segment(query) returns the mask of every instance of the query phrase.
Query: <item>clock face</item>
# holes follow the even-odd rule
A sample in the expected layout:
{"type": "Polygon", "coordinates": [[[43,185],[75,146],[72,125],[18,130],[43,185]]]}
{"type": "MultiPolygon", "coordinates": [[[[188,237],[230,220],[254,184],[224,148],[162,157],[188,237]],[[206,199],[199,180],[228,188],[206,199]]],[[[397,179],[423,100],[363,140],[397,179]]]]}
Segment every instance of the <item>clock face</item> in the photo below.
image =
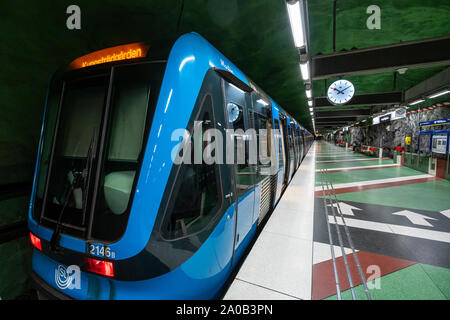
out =
{"type": "Polygon", "coordinates": [[[232,123],[236,121],[239,117],[240,113],[240,110],[238,106],[233,103],[228,103],[227,108],[228,112],[229,122],[232,123]]]}
{"type": "Polygon", "coordinates": [[[347,80],[342,79],[334,82],[328,87],[327,97],[330,102],[336,105],[341,105],[346,103],[351,100],[355,92],[354,86],[351,82],[347,80]]]}

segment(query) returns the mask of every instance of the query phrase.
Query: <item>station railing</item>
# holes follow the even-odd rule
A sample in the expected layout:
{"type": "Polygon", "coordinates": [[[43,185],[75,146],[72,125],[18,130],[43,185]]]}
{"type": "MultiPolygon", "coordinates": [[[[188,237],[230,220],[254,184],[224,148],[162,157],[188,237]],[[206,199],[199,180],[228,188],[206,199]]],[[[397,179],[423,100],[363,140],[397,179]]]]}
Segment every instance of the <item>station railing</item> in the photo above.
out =
{"type": "Polygon", "coordinates": [[[430,154],[423,152],[406,152],[403,150],[396,150],[393,157],[394,163],[401,163],[401,157],[403,154],[403,165],[422,172],[427,173],[429,172],[430,158],[430,154]]]}

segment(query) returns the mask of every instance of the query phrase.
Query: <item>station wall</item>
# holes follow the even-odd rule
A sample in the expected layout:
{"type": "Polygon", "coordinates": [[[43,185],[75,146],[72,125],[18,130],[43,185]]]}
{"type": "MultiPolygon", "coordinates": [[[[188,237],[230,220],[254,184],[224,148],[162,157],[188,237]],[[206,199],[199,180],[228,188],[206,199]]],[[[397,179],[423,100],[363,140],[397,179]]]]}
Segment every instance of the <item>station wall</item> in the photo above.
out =
{"type": "Polygon", "coordinates": [[[356,127],[350,128],[350,143],[359,141],[364,145],[379,147],[383,147],[383,155],[388,156],[392,156],[393,151],[397,146],[401,146],[405,147],[405,137],[410,136],[411,138],[411,151],[415,152],[417,148],[418,137],[419,133],[419,122],[431,120],[435,120],[450,117],[450,107],[445,106],[443,107],[439,107],[432,110],[415,113],[407,114],[405,118],[381,124],[362,127],[356,127]]]}

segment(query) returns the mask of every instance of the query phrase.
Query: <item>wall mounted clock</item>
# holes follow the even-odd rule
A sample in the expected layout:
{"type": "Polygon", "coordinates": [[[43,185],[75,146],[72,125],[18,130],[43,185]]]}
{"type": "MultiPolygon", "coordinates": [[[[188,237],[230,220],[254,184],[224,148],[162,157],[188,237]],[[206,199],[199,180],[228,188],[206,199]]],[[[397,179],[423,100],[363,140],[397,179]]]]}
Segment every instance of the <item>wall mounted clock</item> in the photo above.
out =
{"type": "Polygon", "coordinates": [[[332,83],[329,87],[327,93],[327,97],[330,102],[335,105],[342,105],[348,102],[353,98],[355,91],[353,84],[347,80],[341,79],[332,83]]]}

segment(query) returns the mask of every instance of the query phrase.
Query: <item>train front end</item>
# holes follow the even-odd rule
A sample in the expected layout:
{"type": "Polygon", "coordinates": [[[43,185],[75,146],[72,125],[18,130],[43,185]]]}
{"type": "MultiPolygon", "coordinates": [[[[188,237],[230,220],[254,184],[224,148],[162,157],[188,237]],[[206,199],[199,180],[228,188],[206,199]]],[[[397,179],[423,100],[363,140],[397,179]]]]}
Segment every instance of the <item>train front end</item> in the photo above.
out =
{"type": "Polygon", "coordinates": [[[32,261],[32,278],[41,298],[108,299],[182,299],[213,298],[230,272],[230,255],[223,257],[223,253],[232,251],[234,224],[227,223],[225,216],[233,216],[234,206],[220,207],[222,211],[207,232],[198,232],[192,237],[167,238],[162,234],[160,225],[167,201],[172,177],[176,171],[171,160],[173,146],[177,144],[170,137],[176,128],[186,128],[192,113],[206,73],[211,66],[201,58],[212,53],[212,47],[199,35],[189,34],[178,39],[165,59],[152,56],[152,47],[139,43],[115,47],[91,53],[72,62],[68,69],[54,76],[48,90],[28,220],[31,242],[34,247],[32,261]]]}

